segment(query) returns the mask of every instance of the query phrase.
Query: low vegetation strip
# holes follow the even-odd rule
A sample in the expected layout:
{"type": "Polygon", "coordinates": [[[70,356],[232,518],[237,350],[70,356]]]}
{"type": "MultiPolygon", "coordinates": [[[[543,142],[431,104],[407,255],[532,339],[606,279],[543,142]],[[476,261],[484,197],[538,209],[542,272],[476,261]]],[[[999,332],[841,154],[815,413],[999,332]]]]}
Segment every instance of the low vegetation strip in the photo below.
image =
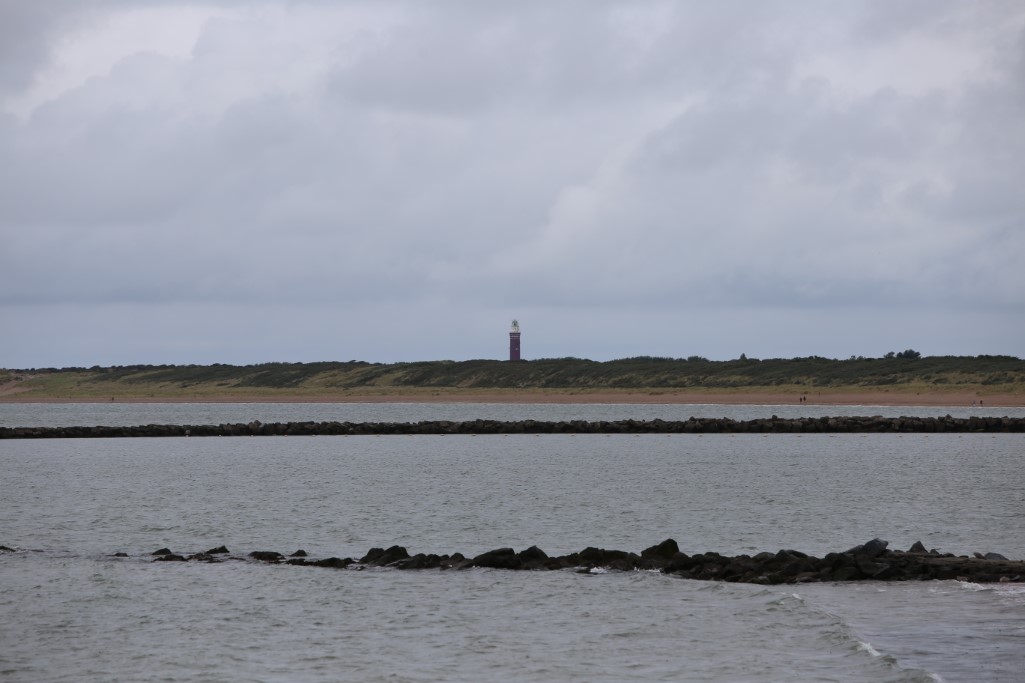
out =
{"type": "Polygon", "coordinates": [[[712,361],[695,355],[688,358],[637,357],[601,362],[576,358],[545,359],[515,362],[491,360],[439,361],[385,364],[364,362],[268,363],[253,365],[140,365],[81,368],[37,368],[0,371],[0,384],[17,385],[18,393],[40,397],[135,396],[171,397],[183,395],[308,394],[326,395],[356,390],[391,390],[404,388],[465,389],[638,389],[659,390],[777,388],[808,391],[835,388],[899,388],[949,389],[967,387],[1025,392],[1025,360],[1009,356],[921,357],[911,350],[878,358],[857,357],[841,360],[818,357],[761,360],[747,357],[726,361],[712,361]]]}
{"type": "Polygon", "coordinates": [[[239,423],[212,425],[166,425],[67,427],[0,427],[0,439],[241,436],[396,435],[573,434],[707,434],[730,433],[939,433],[978,432],[1025,432],[1025,418],[1013,417],[830,417],[784,419],[775,417],[743,421],[726,418],[691,418],[684,421],[644,420],[592,421],[497,421],[493,420],[396,422],[336,422],[239,423]]]}

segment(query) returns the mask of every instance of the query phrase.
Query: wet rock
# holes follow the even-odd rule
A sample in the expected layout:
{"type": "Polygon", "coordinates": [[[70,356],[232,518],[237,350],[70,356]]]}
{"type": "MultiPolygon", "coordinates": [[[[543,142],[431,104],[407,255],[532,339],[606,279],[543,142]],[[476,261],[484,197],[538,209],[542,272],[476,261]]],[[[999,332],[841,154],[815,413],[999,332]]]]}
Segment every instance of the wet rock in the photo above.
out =
{"type": "Polygon", "coordinates": [[[441,566],[442,558],[435,554],[426,554],[420,553],[405,559],[398,560],[390,565],[398,569],[408,570],[437,568],[441,566]]]}
{"type": "MultiPolygon", "coordinates": [[[[124,552],[117,552],[112,555],[115,557],[128,557],[128,554],[124,552]]],[[[3,548],[1,547],[0,547],[1,550],[3,548]]]]}
{"type": "MultiPolygon", "coordinates": [[[[356,561],[348,557],[343,559],[334,557],[323,559],[307,563],[313,566],[344,569],[356,561]]],[[[297,561],[295,560],[291,560],[290,562],[297,561]]]]}
{"type": "Polygon", "coordinates": [[[0,545],[0,552],[15,552],[15,549],[4,545],[0,545]]]}
{"type": "Polygon", "coordinates": [[[786,564],[779,572],[782,576],[789,577],[795,577],[803,573],[811,571],[812,565],[809,563],[801,559],[795,559],[786,564]]]}
{"type": "Polygon", "coordinates": [[[641,558],[654,558],[658,559],[669,560],[678,553],[680,552],[677,542],[673,538],[669,538],[654,546],[649,547],[641,552],[641,558]]]}
{"type": "Polygon", "coordinates": [[[871,559],[883,554],[888,546],[889,542],[876,538],[867,543],[850,549],[846,553],[861,557],[871,559]]]}
{"type": "MultiPolygon", "coordinates": [[[[959,579],[972,582],[1021,581],[1025,571],[1025,562],[1008,560],[995,552],[974,558],[949,554],[886,551],[886,541],[874,540],[843,553],[829,553],[820,559],[792,549],[731,557],[712,552],[690,555],[677,551],[668,556],[675,544],[667,541],[647,549],[640,555],[630,552],[592,547],[563,556],[551,557],[535,545],[519,553],[508,547],[491,550],[469,559],[457,552],[451,555],[418,554],[411,557],[404,547],[372,548],[362,560],[331,558],[314,561],[296,555],[287,560],[288,565],[362,569],[368,566],[384,566],[403,570],[483,567],[510,570],[575,570],[587,573],[602,573],[609,570],[657,569],[680,578],[763,584],[799,583],[823,581],[959,579]]],[[[219,561],[208,552],[186,558],[165,549],[155,552],[155,561],[219,561]]],[[[284,558],[279,552],[255,551],[248,557],[270,563],[280,563],[284,558]]]]}
{"type": "Polygon", "coordinates": [[[377,566],[385,566],[390,564],[399,560],[407,559],[409,555],[405,547],[394,545],[387,549],[373,548],[359,561],[362,564],[377,566]]]}
{"type": "Polygon", "coordinates": [[[223,545],[207,550],[206,554],[210,555],[221,554],[228,554],[229,552],[227,548],[223,545]]]}
{"type": "Polygon", "coordinates": [[[882,569],[885,565],[873,561],[866,556],[856,556],[856,565],[861,573],[867,576],[873,576],[882,569]]]}
{"type": "Polygon", "coordinates": [[[168,552],[168,553],[159,555],[154,558],[153,562],[170,561],[179,561],[183,562],[187,561],[187,558],[181,555],[175,554],[168,552]]]}
{"type": "Polygon", "coordinates": [[[533,569],[543,569],[547,568],[549,557],[546,553],[535,545],[528,548],[522,551],[518,554],[522,568],[533,569]]]}
{"type": "Polygon", "coordinates": [[[808,557],[808,555],[802,552],[796,550],[790,549],[782,549],[777,553],[777,557],[799,558],[803,559],[808,557]]]}
{"type": "Polygon", "coordinates": [[[208,553],[198,553],[187,558],[187,559],[191,561],[196,561],[210,563],[217,563],[221,562],[221,559],[212,555],[208,553]]]}
{"type": "Polygon", "coordinates": [[[479,567],[501,569],[519,569],[523,565],[521,558],[516,555],[515,551],[511,548],[499,548],[479,555],[473,558],[470,563],[472,566],[479,567]]]}
{"type": "Polygon", "coordinates": [[[165,547],[155,551],[150,555],[157,556],[164,556],[171,555],[172,551],[165,547]]]}
{"type": "Polygon", "coordinates": [[[634,563],[633,559],[638,557],[634,554],[618,550],[608,550],[589,546],[575,555],[576,563],[592,567],[609,567],[614,565],[618,569],[628,566],[630,568],[634,568],[634,563]]]}
{"type": "Polygon", "coordinates": [[[620,556],[619,553],[623,551],[616,551],[617,556],[612,558],[607,565],[608,568],[620,571],[630,571],[641,567],[641,558],[636,553],[624,552],[620,556]]]}
{"type": "Polygon", "coordinates": [[[666,573],[677,573],[689,570],[699,564],[693,558],[682,552],[678,552],[670,559],[664,570],[666,573]]]}
{"type": "Polygon", "coordinates": [[[307,557],[308,555],[306,551],[301,549],[299,549],[290,555],[290,557],[307,557]]]}
{"type": "Polygon", "coordinates": [[[927,551],[924,545],[920,541],[916,541],[910,548],[907,552],[911,554],[927,554],[927,551]]]}
{"type": "Polygon", "coordinates": [[[627,420],[590,422],[579,420],[551,422],[528,420],[503,422],[494,420],[450,421],[423,421],[415,424],[407,423],[290,422],[264,424],[257,420],[247,423],[212,425],[148,425],[124,427],[0,427],[0,438],[85,438],[203,436],[437,434],[583,433],[678,433],[683,434],[722,433],[795,433],[968,432],[1025,432],[1025,418],[1011,417],[982,419],[974,416],[969,418],[897,417],[892,418],[851,416],[786,419],[775,417],[741,421],[725,418],[692,418],[685,421],[645,420],[627,420]]]}
{"type": "Polygon", "coordinates": [[[902,572],[896,565],[884,564],[870,577],[874,580],[884,581],[893,579],[902,578],[902,572]]]}

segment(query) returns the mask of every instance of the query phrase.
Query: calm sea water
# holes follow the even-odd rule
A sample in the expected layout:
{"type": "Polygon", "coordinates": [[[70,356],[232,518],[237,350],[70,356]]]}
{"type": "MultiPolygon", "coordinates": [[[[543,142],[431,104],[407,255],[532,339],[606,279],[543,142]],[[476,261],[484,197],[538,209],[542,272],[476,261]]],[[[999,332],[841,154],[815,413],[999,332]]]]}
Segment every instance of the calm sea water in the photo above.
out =
{"type": "MultiPolygon", "coordinates": [[[[916,540],[949,552],[993,551],[1025,559],[1025,435],[880,435],[758,435],[298,437],[0,441],[0,543],[19,550],[0,554],[0,679],[14,681],[653,681],[1019,681],[1025,664],[1025,588],[1011,583],[984,587],[960,582],[821,584],[769,587],[689,581],[646,572],[591,574],[559,572],[336,570],[231,562],[215,565],[151,563],[149,553],[162,546],[194,553],[224,543],[237,555],[258,549],[358,557],[374,546],[404,545],[412,552],[476,554],[495,547],[537,545],[554,555],[591,545],[637,551],[672,536],[686,552],[750,553],[789,547],[821,555],[879,536],[904,549],[916,540]]],[[[293,419],[402,419],[382,416],[266,418],[233,405],[199,422],[293,419]]],[[[490,416],[464,404],[464,416],[439,418],[419,406],[408,419],[469,419],[490,416]]],[[[67,424],[90,424],[91,405],[67,424]]],[[[716,414],[739,417],[720,405],[716,414]]]]}
{"type": "Polygon", "coordinates": [[[206,424],[303,421],[400,422],[489,419],[498,420],[588,420],[653,419],[678,420],[728,417],[739,420],[765,418],[775,415],[784,418],[833,416],[955,416],[1008,416],[1025,417],[1025,407],[929,406],[896,407],[888,406],[747,405],[729,406],[714,404],[683,405],[655,404],[526,404],[406,403],[384,404],[350,403],[252,403],[226,404],[196,403],[115,403],[84,404],[0,404],[0,426],[125,426],[155,424],[206,424]]]}

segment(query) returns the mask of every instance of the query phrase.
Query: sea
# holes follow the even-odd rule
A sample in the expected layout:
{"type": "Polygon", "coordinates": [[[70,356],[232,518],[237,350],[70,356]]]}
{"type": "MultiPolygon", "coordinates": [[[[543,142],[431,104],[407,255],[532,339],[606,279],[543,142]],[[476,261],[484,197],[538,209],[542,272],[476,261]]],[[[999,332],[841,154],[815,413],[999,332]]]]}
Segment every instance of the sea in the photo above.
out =
{"type": "MultiPolygon", "coordinates": [[[[963,581],[818,583],[764,586],[687,580],[654,572],[342,569],[273,565],[242,559],[253,550],[305,551],[312,557],[360,557],[373,547],[405,546],[409,552],[473,555],[504,546],[563,555],[591,546],[637,552],[672,537],[687,554],[712,551],[733,555],[792,549],[820,556],[879,537],[904,550],[918,540],[945,553],[995,552],[1025,560],[1025,434],[873,434],[322,436],[0,440],[0,544],[10,549],[0,552],[0,681],[309,681],[841,681],[1025,681],[1025,583],[979,585],[963,581]],[[237,559],[216,564],[151,561],[158,547],[193,554],[224,544],[237,559]]],[[[830,406],[430,404],[0,404],[0,427],[314,421],[573,420],[797,417],[831,415],[1025,415],[1023,408],[830,406]]]]}

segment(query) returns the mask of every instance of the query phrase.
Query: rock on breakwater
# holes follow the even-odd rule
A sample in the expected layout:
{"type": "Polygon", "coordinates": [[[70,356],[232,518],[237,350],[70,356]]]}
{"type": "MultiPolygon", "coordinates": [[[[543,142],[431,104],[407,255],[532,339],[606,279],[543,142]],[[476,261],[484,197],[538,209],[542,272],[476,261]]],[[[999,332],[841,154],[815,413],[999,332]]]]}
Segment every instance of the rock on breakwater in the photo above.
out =
{"type": "Polygon", "coordinates": [[[907,417],[857,416],[782,418],[775,417],[741,421],[725,418],[690,418],[685,420],[547,421],[528,420],[510,421],[495,420],[396,422],[311,422],[264,423],[258,422],[211,425],[169,425],[38,427],[0,427],[0,439],[160,437],[362,435],[550,434],[645,434],[788,433],[920,433],[1025,432],[1025,417],[977,417],[957,418],[948,415],[941,417],[907,417]]]}
{"type": "Polygon", "coordinates": [[[672,538],[638,553],[590,547],[564,556],[550,556],[535,545],[519,552],[507,547],[494,549],[469,557],[459,553],[410,555],[405,547],[373,548],[360,559],[331,557],[316,559],[298,551],[290,556],[274,551],[254,551],[245,556],[227,555],[219,548],[191,555],[174,553],[164,547],[155,553],[155,561],[186,561],[215,562],[235,560],[308,567],[321,567],[354,570],[381,566],[398,570],[487,568],[510,570],[574,570],[588,573],[598,569],[627,571],[640,570],[656,571],[689,579],[761,584],[775,584],[815,582],[941,580],[959,579],[978,583],[1025,582],[1025,561],[1004,559],[996,553],[974,557],[943,554],[935,550],[926,551],[919,542],[906,551],[888,549],[888,542],[876,539],[842,552],[831,552],[820,558],[787,549],[753,555],[724,556],[714,552],[686,554],[672,538]]]}

